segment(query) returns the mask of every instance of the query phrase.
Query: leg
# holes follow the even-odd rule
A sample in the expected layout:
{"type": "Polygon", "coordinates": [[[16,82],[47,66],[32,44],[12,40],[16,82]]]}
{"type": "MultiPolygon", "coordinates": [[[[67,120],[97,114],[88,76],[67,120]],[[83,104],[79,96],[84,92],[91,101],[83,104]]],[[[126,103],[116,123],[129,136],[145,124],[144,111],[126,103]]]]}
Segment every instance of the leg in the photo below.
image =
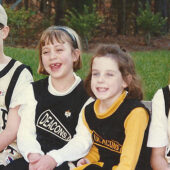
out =
{"type": "Polygon", "coordinates": [[[29,165],[25,160],[24,158],[20,158],[20,159],[15,160],[3,168],[3,170],[28,170],[29,169],[29,165]]]}

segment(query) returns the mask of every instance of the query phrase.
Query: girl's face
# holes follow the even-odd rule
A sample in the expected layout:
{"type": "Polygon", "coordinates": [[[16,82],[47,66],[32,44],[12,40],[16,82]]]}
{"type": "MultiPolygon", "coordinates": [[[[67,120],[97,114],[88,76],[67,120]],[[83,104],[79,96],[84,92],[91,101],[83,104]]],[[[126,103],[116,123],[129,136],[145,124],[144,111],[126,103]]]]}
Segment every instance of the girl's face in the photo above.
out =
{"type": "Polygon", "coordinates": [[[126,81],[125,83],[119,70],[117,62],[113,59],[112,58],[103,56],[104,57],[97,57],[93,60],[92,69],[91,88],[93,92],[96,97],[102,101],[106,102],[111,105],[121,94],[124,88],[128,87],[127,86],[126,81]]]}
{"type": "Polygon", "coordinates": [[[66,42],[64,43],[60,43],[54,40],[54,42],[52,45],[51,43],[46,45],[42,47],[42,62],[45,69],[49,74],[52,78],[59,79],[64,78],[70,75],[72,75],[73,71],[73,62],[77,60],[77,56],[73,56],[72,50],[70,44],[66,42]]]}

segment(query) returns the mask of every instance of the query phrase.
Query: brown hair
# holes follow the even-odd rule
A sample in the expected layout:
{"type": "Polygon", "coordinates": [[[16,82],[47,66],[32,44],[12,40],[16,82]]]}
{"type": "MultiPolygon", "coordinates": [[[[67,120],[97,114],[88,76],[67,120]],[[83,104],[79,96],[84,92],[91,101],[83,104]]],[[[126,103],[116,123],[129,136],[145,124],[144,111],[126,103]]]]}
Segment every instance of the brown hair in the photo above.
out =
{"type": "MultiPolygon", "coordinates": [[[[52,45],[55,38],[59,43],[63,43],[67,42],[69,43],[71,47],[73,52],[74,52],[74,49],[79,49],[81,53],[81,45],[80,38],[76,32],[70,28],[69,27],[61,26],[52,26],[48,28],[47,28],[42,34],[40,39],[38,47],[39,51],[39,60],[38,73],[46,75],[48,75],[48,74],[45,69],[42,62],[42,47],[46,44],[52,43],[52,45]],[[76,42],[76,47],[75,45],[76,42]]],[[[73,70],[75,71],[81,68],[82,64],[82,62],[81,55],[80,55],[78,60],[77,61],[73,63],[73,70]]]]}
{"type": "Polygon", "coordinates": [[[88,75],[86,78],[85,82],[85,86],[89,94],[93,97],[95,97],[91,89],[91,84],[92,70],[92,66],[93,62],[96,57],[109,57],[115,60],[117,63],[123,79],[127,84],[129,86],[125,89],[129,92],[128,93],[127,97],[129,98],[133,98],[137,99],[142,100],[143,96],[142,88],[141,87],[141,83],[138,76],[137,75],[135,70],[135,66],[131,56],[124,50],[121,49],[118,45],[114,44],[103,44],[98,47],[96,52],[92,58],[91,61],[90,70],[88,75]]]}

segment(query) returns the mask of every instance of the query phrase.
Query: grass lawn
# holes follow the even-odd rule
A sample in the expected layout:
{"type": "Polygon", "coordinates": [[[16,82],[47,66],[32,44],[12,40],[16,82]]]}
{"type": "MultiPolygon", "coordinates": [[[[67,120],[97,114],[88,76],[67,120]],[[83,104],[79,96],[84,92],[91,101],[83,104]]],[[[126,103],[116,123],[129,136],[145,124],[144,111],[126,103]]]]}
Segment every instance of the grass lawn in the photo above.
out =
{"type": "MultiPolygon", "coordinates": [[[[153,96],[153,94],[158,90],[156,89],[166,86],[169,80],[169,84],[170,82],[170,51],[169,51],[163,50],[165,51],[153,51],[139,52],[135,52],[131,53],[132,56],[135,62],[137,72],[140,76],[142,80],[143,84],[144,94],[144,99],[147,100],[151,100],[153,96]]],[[[25,64],[30,65],[33,71],[34,79],[34,80],[38,80],[44,77],[43,75],[39,75],[37,74],[38,62],[38,52],[37,50],[33,50],[21,48],[17,48],[7,47],[5,49],[5,54],[10,56],[24,63],[25,64]]],[[[89,68],[89,61],[92,55],[83,53],[83,65],[82,69],[77,72],[78,75],[83,79],[84,79],[88,72],[89,68]]]]}

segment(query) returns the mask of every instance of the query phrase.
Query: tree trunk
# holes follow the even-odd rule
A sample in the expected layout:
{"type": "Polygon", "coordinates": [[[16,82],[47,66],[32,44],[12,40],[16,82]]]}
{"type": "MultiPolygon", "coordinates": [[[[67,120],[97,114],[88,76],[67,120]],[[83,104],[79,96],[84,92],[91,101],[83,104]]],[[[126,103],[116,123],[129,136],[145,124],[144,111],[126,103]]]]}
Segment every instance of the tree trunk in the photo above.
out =
{"type": "Polygon", "coordinates": [[[126,33],[126,0],[119,0],[118,3],[118,9],[117,7],[118,14],[117,29],[117,34],[120,34],[125,35],[126,33]]]}
{"type": "Polygon", "coordinates": [[[134,23],[134,34],[135,36],[138,32],[138,28],[136,20],[137,16],[138,16],[138,12],[139,4],[138,0],[135,0],[134,4],[135,2],[134,9],[135,16],[134,23]]]}
{"type": "Polygon", "coordinates": [[[27,4],[29,4],[29,0],[24,0],[24,5],[26,10],[28,10],[29,5],[27,4]]]}
{"type": "Polygon", "coordinates": [[[62,8],[63,10],[62,6],[62,2],[60,0],[56,0],[54,1],[55,3],[55,22],[54,20],[55,25],[60,25],[61,23],[60,18],[61,20],[63,13],[63,12],[62,8]]]}

